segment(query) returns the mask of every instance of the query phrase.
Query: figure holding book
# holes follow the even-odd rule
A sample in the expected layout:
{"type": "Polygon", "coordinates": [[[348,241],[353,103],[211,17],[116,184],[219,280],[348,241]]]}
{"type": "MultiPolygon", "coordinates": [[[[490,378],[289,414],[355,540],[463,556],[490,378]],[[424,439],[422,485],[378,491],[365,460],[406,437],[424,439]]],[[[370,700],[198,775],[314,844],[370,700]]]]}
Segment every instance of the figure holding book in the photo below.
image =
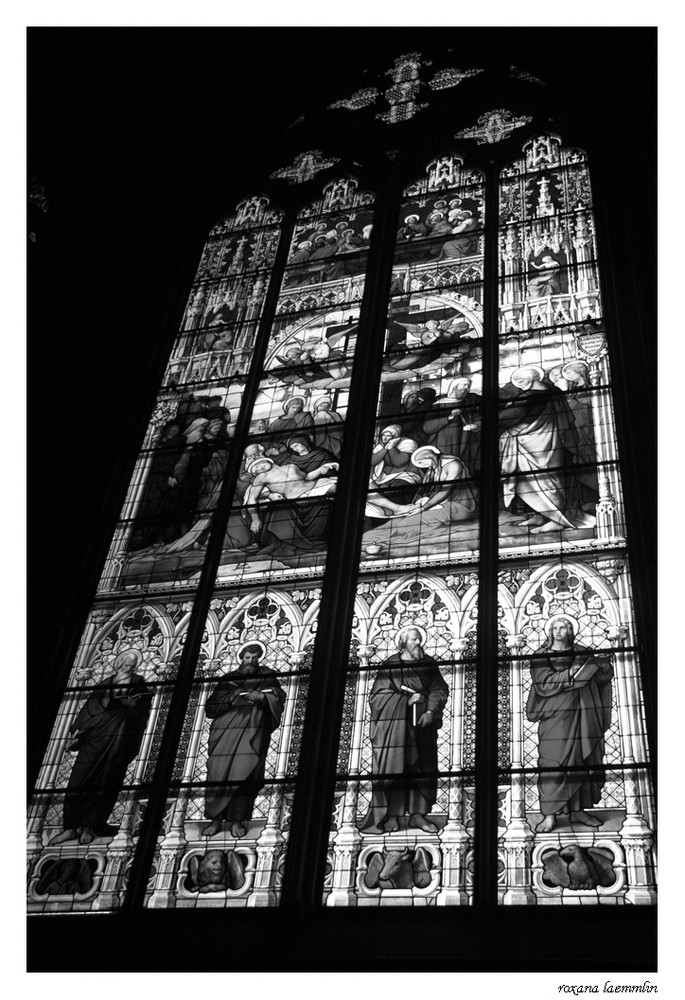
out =
{"type": "Polygon", "coordinates": [[[591,827],[601,826],[601,820],[585,811],[600,802],[604,781],[602,767],[606,734],[611,722],[611,684],[613,668],[607,656],[578,646],[575,642],[574,624],[569,617],[559,615],[550,619],[546,626],[547,638],[531,665],[532,684],[526,710],[528,720],[538,723],[538,748],[540,773],[538,779],[541,820],[536,827],[536,832],[550,832],[556,827],[558,815],[567,814],[571,823],[591,827]]]}
{"type": "Polygon", "coordinates": [[[265,766],[271,734],[279,725],[285,700],[285,693],[275,672],[259,664],[266,650],[260,642],[245,644],[239,652],[239,669],[223,676],[207,700],[206,714],[211,720],[208,744],[207,777],[208,786],[205,797],[205,816],[212,821],[202,829],[201,836],[212,837],[221,831],[223,822],[230,823],[230,835],[235,838],[244,837],[247,831],[245,823],[251,819],[256,797],[264,782],[265,766]]]}
{"type": "Polygon", "coordinates": [[[407,814],[409,827],[435,834],[436,826],[426,818],[437,798],[437,738],[449,690],[434,659],[423,652],[424,635],[418,627],[407,627],[399,632],[396,642],[398,652],[388,657],[379,670],[370,694],[371,723],[370,735],[373,751],[373,779],[372,798],[368,811],[359,828],[363,830],[374,827],[389,833],[397,832],[407,814]]]}

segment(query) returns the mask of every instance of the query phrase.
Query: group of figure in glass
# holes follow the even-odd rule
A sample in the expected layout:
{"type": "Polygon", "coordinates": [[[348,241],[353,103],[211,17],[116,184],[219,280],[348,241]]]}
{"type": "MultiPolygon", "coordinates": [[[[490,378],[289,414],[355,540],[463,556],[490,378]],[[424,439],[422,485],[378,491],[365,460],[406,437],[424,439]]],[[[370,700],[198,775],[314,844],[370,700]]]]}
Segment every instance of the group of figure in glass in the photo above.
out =
{"type": "Polygon", "coordinates": [[[305,225],[298,229],[288,262],[284,280],[285,287],[317,283],[336,279],[345,275],[360,273],[365,267],[365,255],[360,252],[368,248],[372,234],[371,214],[367,211],[358,215],[353,219],[343,215],[331,215],[317,222],[313,220],[310,226],[305,225]]]}
{"type": "MultiPolygon", "coordinates": [[[[586,385],[587,367],[582,361],[555,366],[547,373],[538,365],[524,365],[512,371],[508,382],[502,387],[499,418],[499,446],[503,510],[512,515],[515,525],[537,533],[595,526],[594,508],[598,497],[592,403],[584,396],[567,390],[586,385]]],[[[402,399],[400,410],[391,422],[381,428],[372,457],[372,469],[367,507],[367,530],[389,519],[412,518],[421,513],[421,533],[477,517],[477,479],[480,466],[481,396],[473,392],[469,376],[456,376],[449,385],[446,396],[440,399],[431,385],[409,391],[402,399]]]]}
{"type": "MultiPolygon", "coordinates": [[[[475,341],[464,335],[465,321],[449,318],[418,324],[393,322],[389,329],[387,366],[396,376],[409,356],[414,370],[427,363],[422,353],[442,354],[441,369],[455,373],[441,398],[430,376],[413,380],[406,389],[396,380],[383,385],[387,423],[381,424],[372,454],[364,537],[383,545],[382,531],[391,521],[395,545],[405,530],[411,538],[418,523],[424,538],[441,538],[454,526],[478,519],[477,482],[480,468],[481,396],[473,390],[471,376],[459,373],[475,341]],[[416,342],[408,345],[392,339],[395,326],[416,342]]],[[[589,368],[580,360],[543,368],[531,363],[512,370],[501,390],[499,425],[502,513],[513,527],[536,533],[594,527],[598,494],[592,404],[585,392],[589,368]]],[[[288,386],[280,415],[260,422],[258,433],[244,451],[223,550],[290,558],[323,550],[327,545],[331,500],[336,489],[344,423],[333,394],[323,394],[312,404],[311,391],[288,386]]],[[[132,565],[148,557],[178,556],[205,547],[229,457],[230,415],[219,397],[187,398],[176,417],[165,426],[153,453],[130,543],[132,565]]]]}
{"type": "MultiPolygon", "coordinates": [[[[577,644],[574,621],[567,615],[555,615],[546,622],[546,640],[530,661],[531,686],[526,709],[527,719],[538,724],[539,807],[542,817],[535,829],[542,834],[553,831],[562,815],[575,825],[599,827],[603,820],[587,811],[600,802],[604,783],[605,735],[611,723],[611,684],[614,671],[609,657],[577,644]]],[[[438,798],[438,737],[450,691],[436,660],[426,652],[427,634],[421,627],[409,625],[399,630],[395,639],[396,651],[379,664],[369,695],[369,736],[372,748],[371,799],[365,815],[359,817],[359,829],[390,834],[409,828],[436,834],[438,825],[429,816],[438,798]]],[[[272,735],[280,724],[287,695],[276,672],[264,664],[266,649],[262,642],[247,641],[238,651],[238,668],[223,675],[210,693],[204,711],[209,724],[204,814],[209,821],[200,831],[202,837],[213,837],[224,831],[233,839],[245,837],[259,791],[264,787],[266,762],[272,735]]],[[[150,714],[152,692],[137,669],[143,660],[139,649],[126,649],[115,657],[113,674],[94,687],[71,726],[65,752],[77,754],[66,788],[62,831],[51,839],[55,845],[76,839],[87,845],[96,837],[110,837],[118,830],[108,822],[129,765],[139,752],[150,714]]]]}
{"type": "Polygon", "coordinates": [[[205,539],[210,521],[201,513],[214,507],[229,456],[231,415],[221,396],[197,397],[190,395],[183,399],[174,418],[165,423],[150,459],[146,480],[129,543],[129,550],[147,549],[151,546],[184,547],[179,542],[194,527],[194,541],[199,544],[205,539]],[[203,525],[198,526],[198,514],[203,525]]]}
{"type": "Polygon", "coordinates": [[[479,204],[474,198],[455,196],[448,198],[442,198],[423,208],[416,206],[416,210],[404,216],[398,231],[395,258],[396,262],[418,259],[446,260],[479,254],[479,204]]]}

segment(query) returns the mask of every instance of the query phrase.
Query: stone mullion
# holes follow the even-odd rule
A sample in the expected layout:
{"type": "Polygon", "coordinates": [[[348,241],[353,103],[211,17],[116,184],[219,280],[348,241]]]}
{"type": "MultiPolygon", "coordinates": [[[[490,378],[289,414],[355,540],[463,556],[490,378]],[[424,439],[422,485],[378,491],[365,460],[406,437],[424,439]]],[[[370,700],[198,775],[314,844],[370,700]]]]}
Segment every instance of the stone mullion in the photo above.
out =
{"type": "MultiPolygon", "coordinates": [[[[466,854],[469,842],[469,835],[464,824],[463,815],[464,804],[462,767],[463,763],[463,723],[464,717],[465,667],[463,662],[456,662],[451,671],[452,721],[450,739],[450,769],[453,773],[448,780],[448,811],[447,822],[439,835],[443,861],[442,884],[437,899],[437,905],[466,905],[469,901],[465,890],[466,868],[466,854]]],[[[452,650],[461,661],[468,646],[468,640],[460,638],[453,641],[452,650]]]]}
{"type": "Polygon", "coordinates": [[[326,905],[356,905],[357,895],[354,887],[356,862],[361,842],[361,838],[356,821],[359,792],[359,775],[361,767],[363,729],[370,677],[369,665],[376,648],[373,644],[359,647],[359,665],[354,712],[354,724],[351,742],[349,776],[343,795],[341,824],[333,843],[333,884],[326,905]]]}
{"type": "Polygon", "coordinates": [[[520,770],[523,766],[523,753],[524,737],[523,726],[524,710],[523,687],[523,660],[517,655],[525,642],[525,637],[519,633],[508,637],[508,645],[514,657],[510,663],[511,754],[511,767],[516,772],[511,774],[511,815],[504,837],[507,868],[506,877],[506,890],[502,903],[509,905],[535,902],[535,897],[530,887],[531,875],[531,851],[534,835],[526,817],[525,790],[525,777],[520,770]]]}
{"type": "Polygon", "coordinates": [[[475,857],[474,904],[489,907],[497,904],[497,830],[498,784],[497,762],[498,654],[497,611],[499,458],[498,453],[498,377],[499,355],[498,332],[499,320],[498,229],[499,208],[498,167],[492,162],[486,170],[485,247],[483,322],[483,383],[481,475],[480,479],[479,574],[477,641],[475,823],[475,857]]]}

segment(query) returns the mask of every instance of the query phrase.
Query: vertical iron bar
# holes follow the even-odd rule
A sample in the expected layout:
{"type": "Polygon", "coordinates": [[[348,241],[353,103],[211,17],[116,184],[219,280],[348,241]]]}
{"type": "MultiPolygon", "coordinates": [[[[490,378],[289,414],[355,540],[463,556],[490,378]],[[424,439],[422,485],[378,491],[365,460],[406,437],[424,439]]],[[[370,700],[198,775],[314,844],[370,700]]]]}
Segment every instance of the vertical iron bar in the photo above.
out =
{"type": "Polygon", "coordinates": [[[476,699],[475,851],[474,906],[491,907],[497,904],[497,790],[498,704],[497,613],[498,508],[499,483],[498,436],[498,175],[492,162],[486,170],[483,355],[483,408],[480,498],[480,549],[477,635],[478,639],[476,699]]]}

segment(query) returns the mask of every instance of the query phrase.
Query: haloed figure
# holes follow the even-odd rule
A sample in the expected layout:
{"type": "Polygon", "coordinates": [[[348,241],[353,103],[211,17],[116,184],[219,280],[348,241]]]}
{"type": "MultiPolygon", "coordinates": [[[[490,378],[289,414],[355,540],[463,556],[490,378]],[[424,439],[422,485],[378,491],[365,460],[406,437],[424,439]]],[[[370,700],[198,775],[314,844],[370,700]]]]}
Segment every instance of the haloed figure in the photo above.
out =
{"type": "Polygon", "coordinates": [[[423,652],[423,635],[418,628],[406,627],[397,636],[397,652],[387,659],[379,670],[370,694],[371,721],[370,735],[373,751],[373,790],[369,810],[360,827],[364,829],[375,826],[387,833],[398,832],[402,820],[408,814],[410,827],[430,833],[436,833],[436,826],[426,818],[437,798],[437,736],[449,690],[433,658],[423,652]]]}
{"type": "Polygon", "coordinates": [[[248,643],[239,652],[240,667],[221,679],[207,701],[206,714],[211,721],[208,745],[207,776],[208,785],[205,798],[205,816],[212,821],[202,829],[201,836],[212,837],[220,832],[224,821],[230,823],[230,835],[239,839],[247,833],[245,822],[250,820],[258,792],[263,784],[266,758],[271,734],[279,725],[286,697],[275,672],[259,665],[265,651],[261,643],[248,643]]]}
{"type": "Polygon", "coordinates": [[[606,734],[611,722],[611,684],[613,669],[608,657],[578,646],[574,639],[574,625],[568,617],[556,616],[547,623],[547,638],[531,666],[532,684],[526,709],[528,720],[538,723],[538,748],[540,773],[538,779],[540,807],[543,818],[536,828],[537,832],[550,832],[557,824],[557,816],[567,814],[571,823],[591,827],[599,827],[602,821],[585,810],[599,803],[604,783],[602,768],[606,734]]]}
{"type": "Polygon", "coordinates": [[[118,830],[107,823],[124,780],[128,766],[138,753],[147,723],[152,695],[142,676],[133,671],[140,664],[143,658],[139,650],[132,649],[120,652],[114,663],[114,674],[96,686],[81,709],[71,728],[66,750],[78,752],[68,783],[64,802],[63,831],[50,841],[55,845],[77,838],[81,844],[88,844],[97,836],[112,836],[118,830]]]}

